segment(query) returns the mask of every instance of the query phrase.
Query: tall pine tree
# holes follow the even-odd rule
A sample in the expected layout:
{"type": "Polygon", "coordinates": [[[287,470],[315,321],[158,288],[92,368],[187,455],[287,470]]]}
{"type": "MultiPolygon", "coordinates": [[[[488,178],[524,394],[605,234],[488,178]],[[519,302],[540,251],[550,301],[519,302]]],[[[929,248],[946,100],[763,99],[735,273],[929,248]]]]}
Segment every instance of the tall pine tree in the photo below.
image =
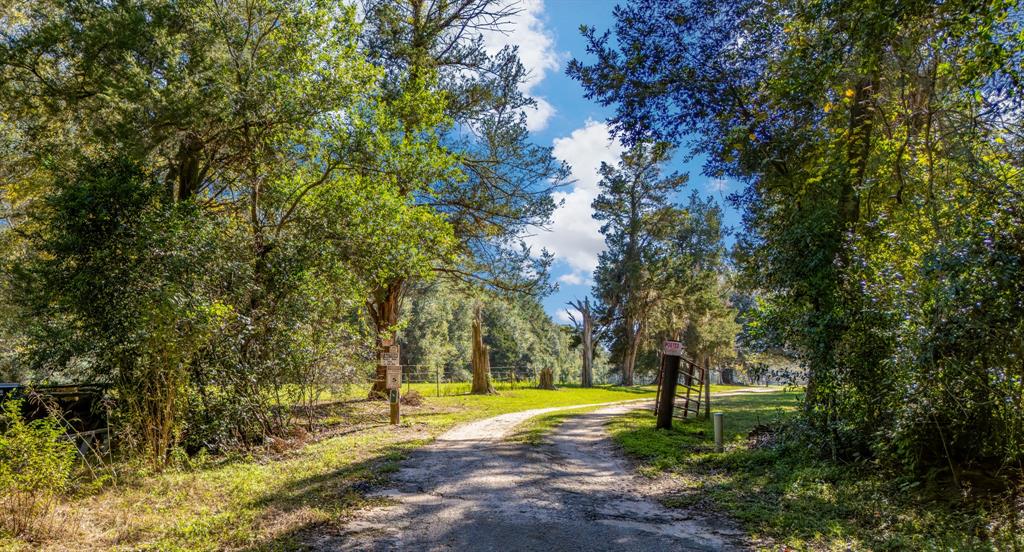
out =
{"type": "Polygon", "coordinates": [[[597,310],[614,358],[621,372],[623,385],[633,385],[637,355],[647,329],[648,315],[659,299],[658,278],[659,268],[666,258],[662,238],[668,232],[673,213],[669,198],[687,182],[686,175],[675,173],[661,177],[661,166],[669,159],[671,151],[665,144],[640,143],[624,154],[617,166],[601,165],[600,195],[593,201],[594,218],[604,223],[601,227],[607,248],[600,256],[595,275],[595,295],[599,303],[597,310]]]}

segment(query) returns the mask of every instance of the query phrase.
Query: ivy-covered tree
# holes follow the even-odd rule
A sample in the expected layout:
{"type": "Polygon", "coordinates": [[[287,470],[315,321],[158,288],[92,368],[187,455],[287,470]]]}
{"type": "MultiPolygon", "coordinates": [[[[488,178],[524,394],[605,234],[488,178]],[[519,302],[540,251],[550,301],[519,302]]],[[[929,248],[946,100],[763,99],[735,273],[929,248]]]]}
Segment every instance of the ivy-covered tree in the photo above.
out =
{"type": "Polygon", "coordinates": [[[725,241],[726,230],[723,226],[722,211],[712,198],[703,198],[694,190],[686,203],[677,210],[664,244],[668,252],[659,286],[662,298],[650,315],[654,349],[665,339],[683,340],[687,354],[701,367],[733,358],[735,349],[735,340],[740,326],[736,323],[737,312],[730,303],[731,279],[725,261],[725,241]]]}
{"type": "Polygon", "coordinates": [[[573,61],[568,72],[584,84],[589,97],[616,108],[612,125],[628,144],[655,139],[687,143],[706,158],[707,175],[736,178],[747,186],[734,200],[744,211],[744,233],[739,239],[744,282],[760,295],[762,333],[782,349],[794,351],[810,370],[805,412],[832,456],[879,454],[912,468],[974,464],[1003,465],[1022,459],[1021,367],[1018,349],[1022,305],[1007,300],[1024,280],[1020,267],[1021,175],[1021,69],[1020,10],[1014,1],[976,5],[964,2],[788,2],[652,0],[619,5],[612,34],[585,29],[593,62],[573,61]]]}

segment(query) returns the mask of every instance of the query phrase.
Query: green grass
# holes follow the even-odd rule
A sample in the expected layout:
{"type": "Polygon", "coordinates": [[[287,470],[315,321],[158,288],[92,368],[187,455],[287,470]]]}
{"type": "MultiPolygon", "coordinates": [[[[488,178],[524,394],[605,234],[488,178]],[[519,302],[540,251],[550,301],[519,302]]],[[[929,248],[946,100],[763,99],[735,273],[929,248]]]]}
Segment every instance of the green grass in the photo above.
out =
{"type": "MultiPolygon", "coordinates": [[[[507,440],[514,442],[520,442],[536,446],[542,444],[544,440],[544,436],[557,427],[567,419],[574,416],[601,408],[600,406],[575,408],[568,411],[561,411],[538,415],[524,422],[507,440]]],[[[711,388],[713,394],[735,391],[748,391],[751,387],[735,385],[721,385],[713,384],[711,388]]],[[[715,405],[718,399],[713,396],[712,401],[715,405]]]]}
{"type": "Polygon", "coordinates": [[[387,426],[387,402],[352,401],[333,405],[325,415],[326,433],[317,436],[296,434],[293,438],[276,442],[257,454],[210,460],[204,464],[147,475],[140,466],[119,465],[118,485],[88,492],[62,505],[57,513],[62,529],[34,543],[0,538],[0,549],[209,550],[277,550],[294,548],[310,528],[341,523],[355,508],[367,503],[366,491],[385,480],[409,451],[425,444],[454,424],[504,413],[537,408],[599,403],[653,397],[653,388],[625,388],[604,386],[587,389],[566,386],[555,391],[520,389],[491,396],[467,396],[427,397],[421,407],[405,407],[401,426],[387,426]]]}
{"type": "Polygon", "coordinates": [[[507,441],[527,444],[533,446],[538,446],[544,443],[545,436],[569,418],[588,412],[602,408],[601,406],[590,406],[570,409],[572,410],[558,411],[539,415],[531,418],[516,428],[514,432],[506,438],[507,441]]]}
{"type": "MultiPolygon", "coordinates": [[[[466,395],[443,396],[438,398],[426,397],[430,403],[446,407],[451,411],[439,422],[448,427],[455,423],[507,413],[533,409],[610,402],[655,397],[655,389],[649,386],[628,388],[608,386],[601,386],[590,388],[583,388],[572,386],[563,386],[554,391],[535,389],[504,390],[495,396],[466,395]]],[[[426,423],[439,423],[433,419],[426,423]]]]}
{"type": "Polygon", "coordinates": [[[797,550],[1008,550],[1024,547],[1024,537],[1009,525],[1015,510],[1004,500],[966,504],[957,499],[958,493],[938,484],[929,488],[918,488],[906,480],[893,479],[872,464],[841,464],[821,458],[814,450],[779,446],[755,447],[746,437],[755,426],[795,414],[799,393],[777,392],[724,397],[714,401],[713,411],[724,411],[726,451],[714,453],[712,424],[702,419],[676,423],[671,431],[656,430],[650,412],[634,412],[613,420],[609,431],[626,452],[639,460],[638,471],[649,477],[673,476],[679,483],[679,491],[663,501],[670,506],[725,512],[741,522],[766,549],[780,549],[781,545],[797,550]]]}

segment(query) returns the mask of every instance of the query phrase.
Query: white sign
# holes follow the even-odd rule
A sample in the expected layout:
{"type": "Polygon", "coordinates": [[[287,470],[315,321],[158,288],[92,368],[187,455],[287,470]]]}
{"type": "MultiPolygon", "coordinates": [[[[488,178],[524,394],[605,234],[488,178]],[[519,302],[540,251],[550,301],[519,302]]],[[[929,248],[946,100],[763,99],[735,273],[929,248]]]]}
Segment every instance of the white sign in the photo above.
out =
{"type": "Polygon", "coordinates": [[[683,347],[681,342],[673,341],[665,341],[663,344],[663,348],[662,353],[666,356],[682,356],[683,347]]]}
{"type": "Polygon", "coordinates": [[[400,366],[395,365],[393,366],[387,366],[386,371],[386,389],[390,390],[394,389],[398,389],[401,387],[402,373],[400,366]]]}
{"type": "Polygon", "coordinates": [[[399,366],[400,362],[399,349],[398,345],[393,345],[382,348],[379,357],[379,364],[385,366],[399,366]]]}

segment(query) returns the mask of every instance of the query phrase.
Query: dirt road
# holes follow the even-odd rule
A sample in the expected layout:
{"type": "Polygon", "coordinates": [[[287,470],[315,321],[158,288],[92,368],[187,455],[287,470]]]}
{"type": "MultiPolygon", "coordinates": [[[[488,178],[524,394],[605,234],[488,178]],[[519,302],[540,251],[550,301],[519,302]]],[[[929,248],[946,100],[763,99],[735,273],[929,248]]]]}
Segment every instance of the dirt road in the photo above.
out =
{"type": "Polygon", "coordinates": [[[651,498],[651,483],[633,475],[626,462],[617,454],[604,429],[610,418],[635,408],[650,407],[650,401],[612,405],[570,418],[549,436],[550,445],[535,446],[503,440],[516,425],[533,416],[558,409],[542,409],[499,416],[454,428],[429,446],[412,454],[392,480],[392,487],[377,494],[394,499],[394,504],[364,511],[337,535],[323,535],[310,544],[317,550],[496,551],[698,551],[743,549],[742,534],[726,521],[665,508],[651,498]]]}

